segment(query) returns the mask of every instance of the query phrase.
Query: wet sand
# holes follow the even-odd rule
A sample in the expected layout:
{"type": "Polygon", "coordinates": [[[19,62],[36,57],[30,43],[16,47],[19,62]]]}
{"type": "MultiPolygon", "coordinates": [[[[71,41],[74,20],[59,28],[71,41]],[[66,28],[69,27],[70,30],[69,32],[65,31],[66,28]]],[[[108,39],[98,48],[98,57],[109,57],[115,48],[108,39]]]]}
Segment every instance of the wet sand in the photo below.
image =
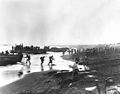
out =
{"type": "MultiPolygon", "coordinates": [[[[84,74],[84,73],[79,75],[79,79],[75,80],[72,79],[72,73],[70,72],[60,73],[60,71],[56,70],[50,70],[52,71],[36,72],[25,75],[25,77],[21,78],[21,79],[14,82],[6,86],[0,88],[0,94],[80,94],[78,93],[86,94],[87,90],[86,92],[85,88],[90,87],[95,87],[96,85],[95,79],[97,79],[93,77],[93,78],[88,77],[88,74],[84,74]]],[[[105,79],[109,76],[105,75],[107,76],[100,74],[99,76],[97,73],[99,80],[98,84],[99,84],[101,91],[101,92],[105,92],[105,90],[104,86],[105,82],[104,79],[105,79]]],[[[116,79],[114,79],[118,85],[120,82],[120,74],[113,74],[115,75],[111,75],[116,79]]],[[[97,88],[92,91],[93,92],[96,94],[98,94],[97,88]]]]}
{"type": "Polygon", "coordinates": [[[84,87],[89,86],[94,86],[95,84],[95,83],[91,81],[91,82],[87,83],[89,82],[83,81],[83,79],[82,79],[78,81],[74,81],[70,79],[73,79],[71,78],[72,76],[71,72],[63,73],[55,73],[59,71],[58,70],[54,70],[52,71],[38,72],[32,73],[27,75],[23,78],[8,85],[1,88],[0,89],[0,93],[3,94],[65,94],[63,93],[68,94],[77,94],[75,93],[70,93],[71,90],[75,92],[85,92],[84,87]],[[73,85],[69,86],[71,82],[73,83],[71,84],[73,85]],[[79,86],[79,83],[83,83],[81,84],[79,86]]]}

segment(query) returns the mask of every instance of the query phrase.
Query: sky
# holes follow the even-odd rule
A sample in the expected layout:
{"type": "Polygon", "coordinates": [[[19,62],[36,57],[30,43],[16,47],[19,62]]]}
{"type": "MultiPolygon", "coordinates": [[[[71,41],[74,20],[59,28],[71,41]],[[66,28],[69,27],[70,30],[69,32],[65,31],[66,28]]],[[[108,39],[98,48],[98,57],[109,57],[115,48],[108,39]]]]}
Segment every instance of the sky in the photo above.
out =
{"type": "Polygon", "coordinates": [[[49,45],[61,45],[82,44],[94,44],[111,43],[115,43],[120,42],[119,38],[120,34],[120,0],[0,0],[0,44],[4,43],[8,43],[12,44],[17,43],[17,44],[22,43],[30,44],[49,45]]]}

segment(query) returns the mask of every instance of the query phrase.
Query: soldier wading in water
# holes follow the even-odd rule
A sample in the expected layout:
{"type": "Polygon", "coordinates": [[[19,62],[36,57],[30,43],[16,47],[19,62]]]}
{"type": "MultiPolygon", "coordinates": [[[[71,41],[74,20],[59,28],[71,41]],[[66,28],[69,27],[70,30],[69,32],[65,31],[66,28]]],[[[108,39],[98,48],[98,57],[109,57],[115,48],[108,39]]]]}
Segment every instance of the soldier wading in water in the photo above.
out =
{"type": "Polygon", "coordinates": [[[54,64],[52,64],[54,59],[53,56],[53,55],[49,57],[49,61],[48,65],[51,71],[53,65],[54,64]]]}
{"type": "Polygon", "coordinates": [[[29,73],[30,71],[31,61],[30,63],[31,58],[29,54],[27,54],[25,58],[27,58],[26,61],[27,72],[29,73]]]}
{"type": "Polygon", "coordinates": [[[45,70],[44,69],[43,65],[45,56],[41,56],[43,57],[40,57],[41,63],[41,71],[45,70]]]}

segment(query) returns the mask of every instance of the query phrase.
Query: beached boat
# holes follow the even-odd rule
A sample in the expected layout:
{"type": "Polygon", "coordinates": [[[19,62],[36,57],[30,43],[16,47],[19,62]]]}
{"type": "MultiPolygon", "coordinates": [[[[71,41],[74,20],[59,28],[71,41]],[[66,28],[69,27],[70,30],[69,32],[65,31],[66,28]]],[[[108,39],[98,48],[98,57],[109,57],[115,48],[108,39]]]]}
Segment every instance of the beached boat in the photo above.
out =
{"type": "Polygon", "coordinates": [[[0,54],[0,66],[3,66],[16,64],[16,63],[21,61],[20,55],[16,54],[18,55],[9,54],[9,55],[4,54],[0,54]]]}

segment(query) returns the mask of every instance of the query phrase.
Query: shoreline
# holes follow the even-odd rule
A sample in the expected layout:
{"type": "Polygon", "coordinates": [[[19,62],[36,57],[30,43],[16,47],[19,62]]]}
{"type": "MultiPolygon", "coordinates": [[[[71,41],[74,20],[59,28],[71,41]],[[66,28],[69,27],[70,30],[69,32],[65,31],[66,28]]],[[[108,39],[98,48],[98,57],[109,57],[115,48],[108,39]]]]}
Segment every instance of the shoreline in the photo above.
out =
{"type": "MultiPolygon", "coordinates": [[[[107,79],[107,77],[113,77],[116,83],[116,84],[120,84],[120,65],[115,65],[115,66],[99,68],[98,73],[94,72],[86,72],[80,72],[79,77],[79,79],[75,80],[72,79],[72,72],[62,72],[59,70],[52,70],[40,72],[36,72],[30,73],[26,75],[22,78],[18,80],[0,88],[0,94],[75,94],[79,93],[86,94],[86,88],[91,87],[95,87],[96,85],[95,79],[97,79],[99,80],[98,84],[100,85],[101,92],[103,92],[104,94],[105,90],[104,86],[105,84],[105,79],[107,79]],[[89,75],[94,75],[96,76],[90,77],[89,77],[89,75]]],[[[66,60],[68,59],[73,61],[73,58],[69,59],[70,57],[70,55],[68,55],[65,57],[61,56],[62,58],[66,60]]],[[[97,88],[95,88],[92,92],[96,94],[97,90],[97,88]]]]}
{"type": "MultiPolygon", "coordinates": [[[[62,72],[61,74],[60,70],[50,70],[52,71],[37,72],[31,73],[26,75],[22,78],[14,82],[0,88],[0,94],[77,94],[73,92],[82,92],[82,94],[86,94],[86,92],[85,88],[91,87],[95,87],[96,85],[95,79],[97,79],[93,77],[93,78],[86,76],[90,74],[88,73],[81,72],[79,76],[79,79],[75,80],[72,80],[72,72],[62,72]],[[72,85],[70,84],[71,82],[72,84],[72,85]],[[72,88],[72,92],[71,91],[72,88]]],[[[100,74],[99,75],[97,74],[98,75],[99,83],[101,90],[101,92],[105,92],[104,88],[103,87],[105,83],[104,79],[108,78],[107,77],[106,75],[100,74]]],[[[117,78],[113,79],[118,83],[116,84],[120,83],[120,72],[119,74],[113,75],[112,76],[117,78]]],[[[95,76],[96,74],[95,72],[94,72],[93,73],[95,76]]],[[[96,89],[92,91],[95,92],[96,92],[96,89]]]]}
{"type": "Polygon", "coordinates": [[[51,71],[37,72],[26,75],[24,76],[26,77],[22,78],[21,79],[14,82],[6,86],[0,88],[0,93],[5,94],[22,94],[20,93],[25,94],[64,94],[65,92],[69,92],[69,93],[65,93],[68,94],[72,94],[74,93],[70,93],[71,88],[72,89],[74,88],[78,88],[73,90],[75,92],[77,92],[78,90],[82,90],[78,92],[85,92],[84,88],[86,87],[90,87],[95,86],[95,82],[92,81],[93,80],[95,79],[91,79],[91,83],[90,81],[88,84],[89,79],[85,80],[81,78],[81,80],[73,81],[71,80],[72,74],[71,72],[60,73],[56,73],[60,70],[53,70],[51,71]],[[83,82],[87,84],[80,84],[80,87],[78,83],[83,83],[83,82]],[[69,86],[70,83],[73,83],[72,86],[69,86]]]}

